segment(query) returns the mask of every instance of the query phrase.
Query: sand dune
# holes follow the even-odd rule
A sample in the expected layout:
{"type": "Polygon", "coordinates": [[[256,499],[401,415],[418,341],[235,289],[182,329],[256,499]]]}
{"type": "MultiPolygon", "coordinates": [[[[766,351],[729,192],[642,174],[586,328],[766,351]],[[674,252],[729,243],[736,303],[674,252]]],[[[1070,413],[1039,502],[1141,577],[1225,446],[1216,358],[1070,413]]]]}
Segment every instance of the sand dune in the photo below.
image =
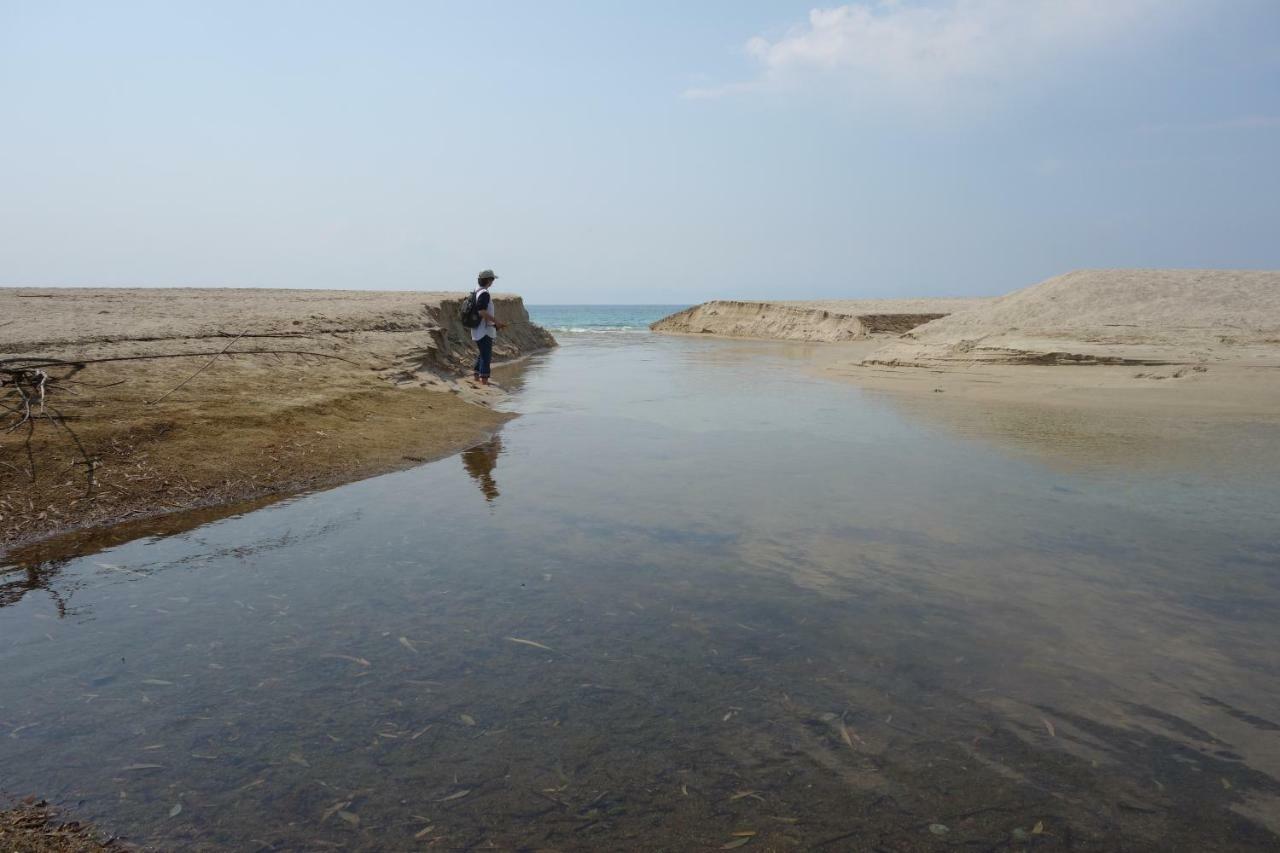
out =
{"type": "Polygon", "coordinates": [[[981,363],[1040,364],[1196,364],[1273,357],[1280,342],[1280,272],[1220,270],[1085,270],[1072,272],[920,326],[869,356],[867,363],[911,366],[981,363]]]}

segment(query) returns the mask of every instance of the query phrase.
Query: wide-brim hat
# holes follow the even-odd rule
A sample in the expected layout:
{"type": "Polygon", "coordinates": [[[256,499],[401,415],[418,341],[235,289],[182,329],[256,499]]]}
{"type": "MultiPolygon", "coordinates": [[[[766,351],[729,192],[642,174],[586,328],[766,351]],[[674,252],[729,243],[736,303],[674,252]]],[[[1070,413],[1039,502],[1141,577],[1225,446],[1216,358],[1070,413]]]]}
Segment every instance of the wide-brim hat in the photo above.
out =
{"type": "Polygon", "coordinates": [[[477,276],[477,280],[496,280],[497,277],[492,269],[484,269],[477,276]]]}

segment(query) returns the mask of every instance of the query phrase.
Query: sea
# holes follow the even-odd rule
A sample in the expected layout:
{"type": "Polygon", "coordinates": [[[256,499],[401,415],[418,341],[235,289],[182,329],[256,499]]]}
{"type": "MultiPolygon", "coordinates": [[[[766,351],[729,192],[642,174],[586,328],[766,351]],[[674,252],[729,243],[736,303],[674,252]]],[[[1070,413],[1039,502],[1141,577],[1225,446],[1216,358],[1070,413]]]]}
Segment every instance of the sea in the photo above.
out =
{"type": "Polygon", "coordinates": [[[651,323],[669,315],[685,309],[689,305],[528,305],[527,309],[532,320],[550,331],[555,335],[647,332],[651,323]]]}
{"type": "Polygon", "coordinates": [[[1142,424],[1078,416],[1061,408],[971,405],[951,394],[872,392],[818,370],[831,351],[815,344],[654,335],[647,324],[683,306],[533,306],[530,315],[554,331],[561,346],[494,371],[512,419],[494,436],[450,458],[277,502],[54,543],[0,559],[0,794],[38,796],[146,850],[403,850],[1274,851],[1280,848],[1280,476],[1274,424],[1215,429],[1210,448],[1143,439],[1142,424]]]}

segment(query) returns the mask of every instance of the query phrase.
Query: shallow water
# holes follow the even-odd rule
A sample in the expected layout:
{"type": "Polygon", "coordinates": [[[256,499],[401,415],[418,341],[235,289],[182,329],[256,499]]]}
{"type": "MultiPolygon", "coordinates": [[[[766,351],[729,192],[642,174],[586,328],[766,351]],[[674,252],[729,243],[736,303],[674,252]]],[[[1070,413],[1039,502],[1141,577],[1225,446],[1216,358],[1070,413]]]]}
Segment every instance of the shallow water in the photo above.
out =
{"type": "Polygon", "coordinates": [[[690,849],[1269,850],[1280,837],[1280,545],[1275,534],[1280,472],[1267,464],[1196,469],[1109,466],[1063,470],[991,437],[950,430],[884,398],[809,377],[810,348],[642,335],[567,334],[560,349],[503,376],[521,413],[493,442],[451,459],[290,501],[177,533],[12,567],[0,583],[0,790],[45,795],[114,832],[167,849],[690,849]]]}

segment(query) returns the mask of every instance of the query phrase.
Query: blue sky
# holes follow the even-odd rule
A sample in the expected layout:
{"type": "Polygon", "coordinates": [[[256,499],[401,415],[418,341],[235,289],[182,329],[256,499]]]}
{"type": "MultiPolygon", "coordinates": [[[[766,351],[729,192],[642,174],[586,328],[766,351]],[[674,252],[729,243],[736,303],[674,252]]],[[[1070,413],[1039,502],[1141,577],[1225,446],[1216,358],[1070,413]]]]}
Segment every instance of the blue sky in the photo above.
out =
{"type": "Polygon", "coordinates": [[[0,285],[256,286],[383,289],[463,289],[483,266],[531,302],[680,303],[719,297],[833,297],[996,294],[1081,266],[1280,267],[1280,2],[1269,0],[885,0],[826,6],[788,2],[153,2],[0,2],[0,285]]]}

